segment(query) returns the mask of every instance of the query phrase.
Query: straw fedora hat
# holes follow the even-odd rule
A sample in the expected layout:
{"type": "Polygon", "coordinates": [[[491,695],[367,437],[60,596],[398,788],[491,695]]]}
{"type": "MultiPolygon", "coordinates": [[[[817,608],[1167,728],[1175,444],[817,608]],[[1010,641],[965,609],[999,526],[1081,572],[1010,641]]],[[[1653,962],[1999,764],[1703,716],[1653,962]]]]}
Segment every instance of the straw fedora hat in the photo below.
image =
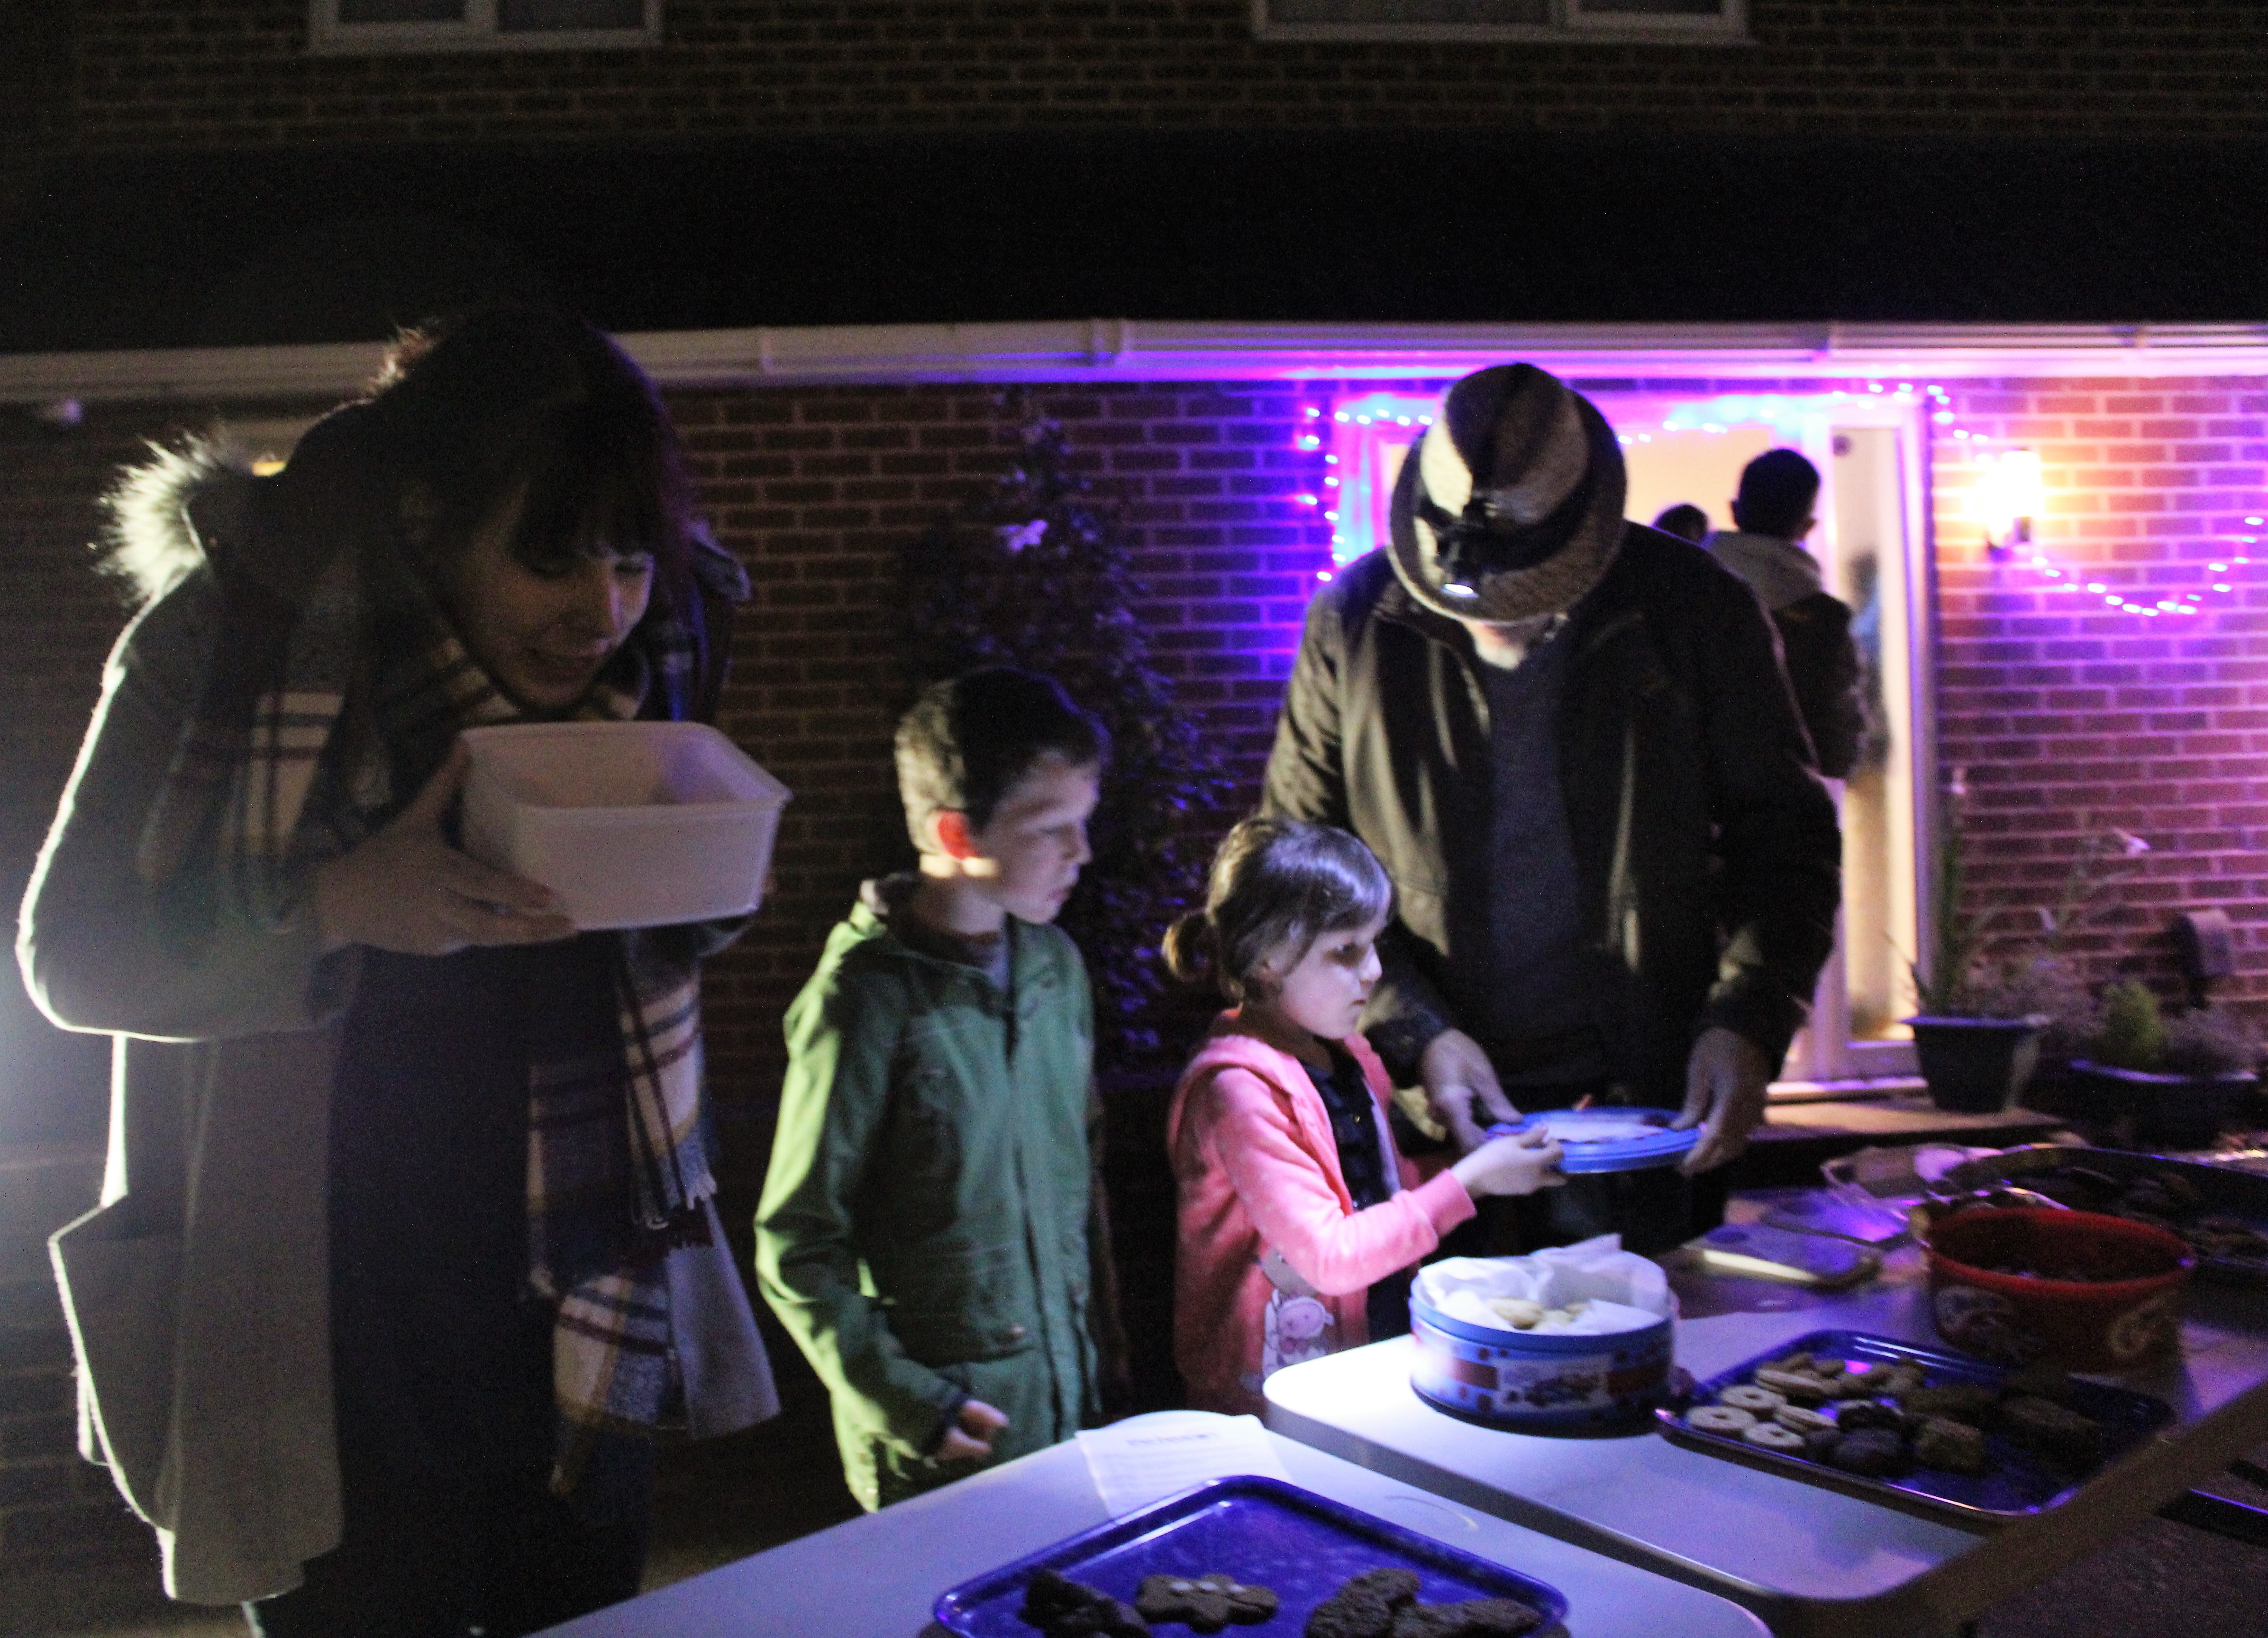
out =
{"type": "Polygon", "coordinates": [[[1492,367],[1465,377],[1451,387],[1433,423],[1404,459],[1391,503],[1391,561],[1398,577],[1421,606],[1459,619],[1506,623],[1565,611],[1597,584],[1612,561],[1621,540],[1627,476],[1616,437],[1594,406],[1545,371],[1521,364],[1492,367]]]}

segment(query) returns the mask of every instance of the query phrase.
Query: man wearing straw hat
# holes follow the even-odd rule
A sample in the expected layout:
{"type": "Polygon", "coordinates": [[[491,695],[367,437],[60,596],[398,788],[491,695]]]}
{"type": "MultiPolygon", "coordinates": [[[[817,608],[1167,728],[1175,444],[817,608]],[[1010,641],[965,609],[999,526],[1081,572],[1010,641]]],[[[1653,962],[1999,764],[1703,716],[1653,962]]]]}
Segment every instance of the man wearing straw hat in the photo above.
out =
{"type": "MultiPolygon", "coordinates": [[[[1391,505],[1392,544],[1346,569],[1313,604],[1266,775],[1266,811],[1351,828],[1382,859],[1395,882],[1396,908],[1365,1030],[1401,1084],[1421,1083],[1436,1118],[1468,1149],[1491,1119],[1587,1103],[1668,1107],[1701,1135],[1683,1164],[1688,1175],[1719,1167],[1744,1148],[1830,947],[1840,887],[1838,826],[1790,694],[1770,620],[1748,588],[1697,547],[1623,518],[1625,473],[1616,437],[1594,406],[1540,368],[1518,364],[1481,371],[1457,382],[1403,467],[1391,505]]],[[[1528,1240],[1620,1229],[1635,1249],[1660,1249],[1692,1231],[1683,1179],[1669,1172],[1591,1177],[1550,1194],[1551,1223],[1522,1223],[1528,1240]]]]}

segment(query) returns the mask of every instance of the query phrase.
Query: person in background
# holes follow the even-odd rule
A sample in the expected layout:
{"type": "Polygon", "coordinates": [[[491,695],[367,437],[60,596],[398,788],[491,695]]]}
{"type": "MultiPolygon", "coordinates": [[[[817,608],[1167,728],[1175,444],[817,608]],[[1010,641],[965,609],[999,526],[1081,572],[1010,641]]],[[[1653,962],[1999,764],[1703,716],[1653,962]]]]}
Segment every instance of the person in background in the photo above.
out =
{"type": "Polygon", "coordinates": [[[1689,503],[1678,503],[1664,509],[1654,518],[1652,527],[1692,543],[1698,543],[1711,532],[1707,514],[1700,506],[1689,503]]]}
{"type": "MultiPolygon", "coordinates": [[[[1831,946],[1840,886],[1837,821],[1787,689],[1771,625],[1753,594],[1698,547],[1623,518],[1626,479],[1617,439],[1594,406],[1538,368],[1507,364],[1461,379],[1403,466],[1390,506],[1391,545],[1345,569],[1313,599],[1265,776],[1264,812],[1350,829],[1381,858],[1395,889],[1364,1031],[1398,1085],[1421,1085],[1436,1118],[1465,1150],[1478,1147],[1487,1119],[1591,1101],[1668,1107],[1700,1136],[1683,1164],[1688,1175],[1719,1168],[1743,1148],[1831,946]]],[[[1678,1243],[1710,1208],[1665,1171],[1578,1176],[1566,1187],[1517,1202],[1522,1241],[1565,1241],[1613,1229],[1641,1252],[1678,1243]]]]}
{"type": "Polygon", "coordinates": [[[437,1638],[528,1633],[638,1592],[651,1504],[654,1431],[730,1432],[777,1408],[754,1318],[717,1219],[700,1064],[698,967],[740,924],[578,934],[545,890],[459,851],[453,813],[467,764],[460,729],[514,721],[704,717],[721,689],[726,616],[747,581],[693,519],[674,428],[652,384],[619,347],[574,317],[497,309],[401,340],[373,393],[313,425],[277,477],[255,480],[203,449],[159,456],[121,487],[115,562],[145,600],[110,659],[103,697],[29,891],[18,951],[30,989],[56,1023],[117,1037],[111,1163],[99,1209],[59,1232],[55,1251],[77,1347],[87,1444],[158,1535],[171,1596],[195,1603],[245,1602],[255,1633],[437,1638]]]}
{"type": "Polygon", "coordinates": [[[1730,503],[1735,530],[1710,533],[1702,544],[1726,567],[1742,577],[1763,601],[1778,631],[1787,676],[1822,774],[1836,780],[1849,777],[1869,738],[1865,674],[1853,634],[1852,607],[1825,591],[1818,562],[1800,544],[1816,524],[1814,510],[1821,485],[1819,472],[1805,456],[1792,449],[1775,449],[1756,458],[1742,471],[1737,496],[1730,503]]]}
{"type": "Polygon", "coordinates": [[[789,1061],[774,1146],[756,1222],[756,1267],[764,1296],[829,1390],[840,1452],[851,1494],[870,1510],[1064,1440],[1100,1416],[1100,1373],[1116,1334],[1092,1085],[1093,1004],[1079,951],[1052,923],[1090,856],[1086,829],[1108,749],[1105,730],[1044,676],[996,666],[931,687],[902,721],[895,743],[899,784],[920,870],[867,883],[785,1017],[789,1061]]]}
{"type": "Polygon", "coordinates": [[[1562,1183],[1559,1147],[1542,1133],[1491,1139],[1424,1183],[1397,1151],[1387,1120],[1392,1084],[1359,1027],[1381,967],[1375,944],[1392,908],[1392,886],[1373,854],[1345,831],[1294,821],[1254,819],[1240,823],[1221,843],[1211,869],[1205,907],[1175,922],[1163,944],[1168,967],[1185,982],[1210,979],[1233,1002],[1183,1074],[1169,1109],[1166,1131],[1180,1196],[1174,1348],[1192,1407],[1227,1414],[1260,1413],[1262,1382],[1281,1366],[1407,1332],[1410,1272],[1487,1194],[1523,1194],[1562,1183]]]}

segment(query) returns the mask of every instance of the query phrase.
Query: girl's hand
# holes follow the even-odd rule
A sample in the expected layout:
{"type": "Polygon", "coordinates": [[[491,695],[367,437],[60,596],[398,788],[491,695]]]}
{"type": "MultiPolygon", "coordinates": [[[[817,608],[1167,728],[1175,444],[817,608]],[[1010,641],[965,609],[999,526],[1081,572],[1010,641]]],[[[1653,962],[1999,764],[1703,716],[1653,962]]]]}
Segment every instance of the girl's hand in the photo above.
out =
{"type": "Polygon", "coordinates": [[[1545,1129],[1510,1135],[1487,1141],[1449,1168],[1476,1200],[1489,1195],[1520,1195],[1565,1184],[1566,1177],[1561,1168],[1563,1148],[1545,1129]]]}
{"type": "Polygon", "coordinates": [[[973,1398],[961,1404],[954,1422],[948,1427],[937,1455],[939,1461],[965,1461],[980,1459],[991,1455],[993,1438],[1010,1425],[1010,1419],[998,1409],[973,1398]]]}
{"type": "Polygon", "coordinates": [[[353,944],[412,955],[441,956],[471,946],[544,943],[571,937],[577,929],[556,907],[549,889],[481,863],[446,844],[441,834],[441,819],[462,785],[469,757],[461,739],[411,804],[388,825],[346,854],[317,868],[313,898],[327,953],[353,944]]]}

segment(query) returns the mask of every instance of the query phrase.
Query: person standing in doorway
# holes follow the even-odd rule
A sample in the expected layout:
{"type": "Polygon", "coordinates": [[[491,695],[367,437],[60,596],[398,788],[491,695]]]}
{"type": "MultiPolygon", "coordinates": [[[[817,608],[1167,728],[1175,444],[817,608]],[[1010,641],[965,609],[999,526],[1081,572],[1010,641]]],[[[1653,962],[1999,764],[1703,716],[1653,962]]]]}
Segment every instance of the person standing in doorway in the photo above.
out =
{"type": "Polygon", "coordinates": [[[1822,773],[1835,780],[1849,777],[1867,740],[1868,724],[1863,667],[1852,632],[1852,608],[1825,590],[1819,563],[1801,543],[1815,525],[1815,508],[1821,486],[1820,473],[1806,457],[1793,449],[1775,449],[1757,457],[1744,468],[1731,507],[1735,530],[1710,533],[1702,545],[1746,583],[1765,606],[1779,635],[1786,672],[1822,773]]]}

